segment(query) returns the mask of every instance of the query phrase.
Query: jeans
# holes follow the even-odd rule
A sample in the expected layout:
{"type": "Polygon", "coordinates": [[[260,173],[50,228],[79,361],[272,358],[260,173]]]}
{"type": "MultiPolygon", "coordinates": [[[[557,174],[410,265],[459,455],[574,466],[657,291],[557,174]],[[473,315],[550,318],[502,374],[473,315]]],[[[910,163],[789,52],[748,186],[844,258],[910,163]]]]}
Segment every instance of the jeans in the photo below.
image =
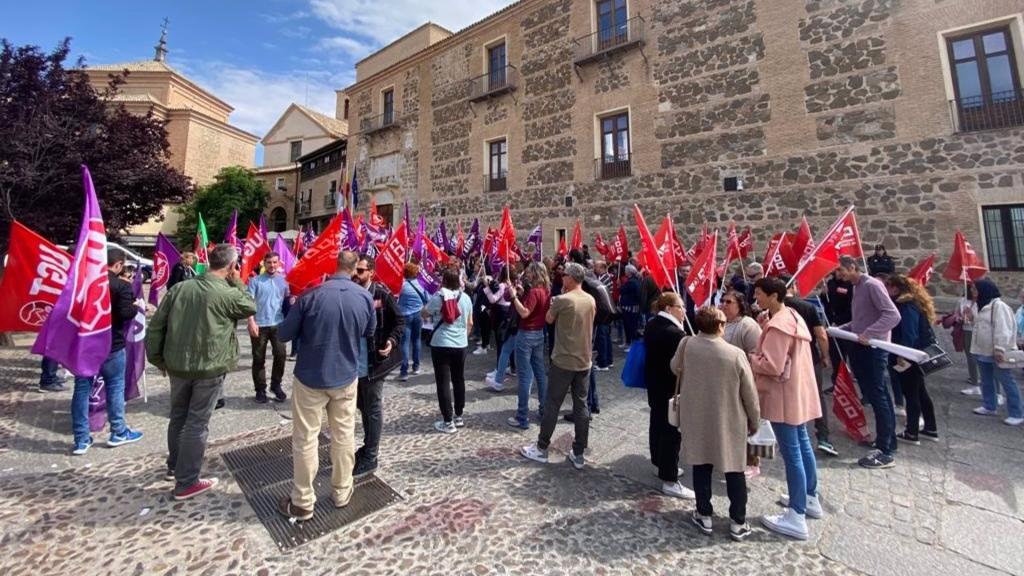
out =
{"type": "Polygon", "coordinates": [[[850,366],[865,398],[872,408],[876,424],[876,447],[890,457],[897,449],[895,430],[896,420],[892,399],[886,386],[884,375],[887,371],[888,352],[859,344],[853,343],[848,347],[850,366]]]}
{"type": "Polygon", "coordinates": [[[355,457],[354,444],[354,416],[356,408],[357,384],[353,382],[343,387],[321,389],[306,387],[296,377],[293,381],[293,433],[292,444],[294,485],[291,494],[291,503],[296,507],[308,510],[314,509],[316,498],[314,483],[319,468],[318,439],[321,432],[323,414],[326,410],[328,427],[330,431],[331,491],[335,506],[349,503],[354,490],[353,470],[355,457]]]}
{"type": "Polygon", "coordinates": [[[606,368],[612,364],[612,352],[611,329],[610,324],[599,324],[595,326],[595,334],[594,341],[597,353],[597,358],[596,365],[601,368],[606,368]]]}
{"type": "Polygon", "coordinates": [[[412,372],[418,370],[420,366],[420,358],[422,339],[421,337],[423,321],[420,313],[413,313],[405,316],[405,320],[404,333],[402,343],[402,362],[400,366],[400,375],[404,376],[408,374],[411,363],[412,372]]]}
{"type": "Polygon", "coordinates": [[[964,352],[966,359],[969,377],[971,385],[980,386],[978,363],[976,356],[970,352],[973,335],[973,330],[964,330],[964,352]]]}
{"type": "Polygon", "coordinates": [[[528,422],[530,394],[534,379],[536,376],[539,412],[542,419],[544,414],[544,404],[547,392],[548,383],[544,360],[545,354],[545,339],[543,330],[520,330],[517,335],[516,342],[516,349],[518,372],[518,398],[516,418],[519,423],[525,426],[528,422]]]}
{"type": "Polygon", "coordinates": [[[997,391],[996,384],[1001,385],[1006,399],[1006,404],[1009,416],[1015,418],[1022,418],[1022,409],[1020,392],[1017,384],[1010,369],[1000,368],[995,362],[988,362],[978,359],[978,366],[980,374],[983,404],[986,409],[993,411],[997,409],[997,391]]]}
{"type": "Polygon", "coordinates": [[[504,342],[498,355],[498,360],[495,375],[495,381],[501,384],[503,381],[513,355],[516,349],[517,337],[518,333],[511,334],[504,342]]]}
{"type": "Polygon", "coordinates": [[[465,404],[465,383],[464,372],[466,348],[431,347],[431,356],[435,374],[436,387],[440,410],[442,414],[444,422],[449,423],[453,421],[453,391],[454,393],[454,416],[462,416],[465,404]]]}
{"type": "MultiPolygon", "coordinates": [[[[740,524],[744,524],[746,520],[745,516],[747,500],[746,480],[743,472],[726,472],[725,477],[728,497],[730,502],[729,515],[733,522],[740,524]]],[[[693,466],[693,487],[696,497],[696,508],[698,513],[704,516],[709,516],[713,515],[712,496],[712,480],[713,464],[703,464],[693,466]]]]}
{"type": "Polygon", "coordinates": [[[284,373],[287,355],[284,343],[277,337],[278,326],[269,326],[267,327],[259,327],[259,334],[257,338],[251,338],[252,350],[252,375],[256,393],[265,392],[267,388],[266,377],[266,350],[268,342],[271,346],[273,358],[271,377],[271,389],[280,389],[284,373]]]}
{"type": "Polygon", "coordinates": [[[545,408],[537,445],[540,450],[547,450],[550,445],[552,436],[558,420],[559,411],[567,394],[571,391],[574,420],[575,435],[572,447],[573,453],[578,456],[583,455],[588,443],[590,413],[586,406],[586,380],[589,370],[579,371],[569,371],[552,364],[550,386],[545,401],[545,408]]]}
{"type": "Polygon", "coordinates": [[[58,376],[59,364],[58,362],[47,357],[43,357],[41,363],[41,372],[39,386],[56,385],[63,384],[63,379],[58,376]]]}
{"type": "Polygon", "coordinates": [[[678,482],[678,471],[681,436],[679,429],[669,423],[668,418],[668,399],[657,399],[652,402],[649,401],[651,412],[649,428],[649,442],[652,462],[658,469],[658,477],[664,482],[678,482]]]}
{"type": "Polygon", "coordinates": [[[221,394],[223,384],[226,374],[210,378],[191,380],[170,376],[170,417],[167,436],[168,450],[167,469],[174,470],[176,483],[175,492],[179,493],[199,481],[208,435],[208,425],[217,400],[221,394]]]}
{"type": "MultiPolygon", "coordinates": [[[[823,389],[824,370],[819,361],[814,366],[814,370],[822,416],[814,420],[813,424],[817,441],[828,443],[830,434],[829,423],[828,408],[823,389]]],[[[810,428],[811,422],[806,425],[810,428]]]]}
{"type": "Polygon", "coordinates": [[[789,506],[795,512],[802,515],[806,513],[807,496],[817,496],[817,477],[816,462],[813,449],[805,426],[801,425],[797,426],[776,422],[771,422],[772,427],[777,439],[778,445],[785,464],[787,486],[789,494],[789,506]]]}
{"type": "Polygon", "coordinates": [[[373,380],[365,376],[358,379],[357,392],[357,407],[361,414],[364,437],[364,443],[357,453],[360,459],[375,463],[378,457],[383,418],[382,411],[383,379],[373,380]]]}
{"type": "Polygon", "coordinates": [[[912,437],[916,437],[919,432],[920,417],[924,417],[924,430],[937,433],[937,424],[934,406],[926,387],[925,376],[917,364],[913,365],[902,373],[895,373],[895,377],[899,379],[905,398],[907,415],[906,424],[906,433],[912,437]]]}
{"type": "MultiPolygon", "coordinates": [[[[123,349],[111,353],[104,361],[100,368],[99,376],[103,377],[106,396],[106,409],[112,437],[123,435],[127,427],[125,423],[125,373],[126,359],[125,350],[123,349]]],[[[94,377],[76,377],[71,409],[74,439],[76,444],[84,444],[90,440],[89,413],[89,399],[92,392],[94,377]]]]}
{"type": "Polygon", "coordinates": [[[905,400],[900,380],[891,368],[884,373],[889,387],[892,391],[893,401],[896,406],[905,406],[905,400]]]}

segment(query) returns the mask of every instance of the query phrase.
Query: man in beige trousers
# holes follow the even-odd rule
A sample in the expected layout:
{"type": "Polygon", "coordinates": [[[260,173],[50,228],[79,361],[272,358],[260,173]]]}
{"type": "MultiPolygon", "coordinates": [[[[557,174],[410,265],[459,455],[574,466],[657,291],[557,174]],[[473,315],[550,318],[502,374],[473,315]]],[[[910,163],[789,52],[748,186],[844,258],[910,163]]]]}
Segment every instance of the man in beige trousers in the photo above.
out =
{"type": "Polygon", "coordinates": [[[338,258],[337,273],[319,286],[309,290],[300,297],[278,329],[279,338],[286,342],[298,337],[302,342],[294,370],[293,393],[293,437],[294,487],[290,496],[283,498],[279,504],[279,511],[282,515],[302,521],[312,519],[316,498],[313,485],[318,469],[318,438],[321,428],[322,413],[326,407],[331,438],[330,453],[333,470],[331,480],[334,505],[339,508],[346,506],[351,498],[354,486],[352,472],[355,458],[354,431],[359,366],[367,361],[362,357],[360,343],[374,334],[376,323],[371,293],[351,280],[358,257],[353,251],[342,251],[338,258]]]}

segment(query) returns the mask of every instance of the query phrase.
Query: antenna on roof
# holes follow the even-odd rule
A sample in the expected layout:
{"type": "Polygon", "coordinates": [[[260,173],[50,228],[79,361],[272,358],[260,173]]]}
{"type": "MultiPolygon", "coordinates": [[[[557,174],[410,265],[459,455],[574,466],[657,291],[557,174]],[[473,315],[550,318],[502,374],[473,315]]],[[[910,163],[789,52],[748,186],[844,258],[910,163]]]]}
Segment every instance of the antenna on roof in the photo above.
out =
{"type": "Polygon", "coordinates": [[[167,29],[169,22],[169,18],[165,17],[162,24],[161,31],[161,35],[158,43],[155,47],[155,54],[154,61],[161,62],[165,61],[168,50],[167,49],[167,43],[166,39],[167,33],[167,29]]]}

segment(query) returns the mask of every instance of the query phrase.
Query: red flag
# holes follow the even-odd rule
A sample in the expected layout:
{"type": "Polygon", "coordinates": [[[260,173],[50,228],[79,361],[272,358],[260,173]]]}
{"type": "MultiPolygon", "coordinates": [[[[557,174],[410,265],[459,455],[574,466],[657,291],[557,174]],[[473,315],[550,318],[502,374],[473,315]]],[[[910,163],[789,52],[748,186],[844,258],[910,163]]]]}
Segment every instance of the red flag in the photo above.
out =
{"type": "Polygon", "coordinates": [[[304,248],[303,232],[301,228],[296,236],[293,245],[293,253],[297,259],[302,256],[304,248]]]}
{"type": "Polygon", "coordinates": [[[743,232],[739,235],[738,239],[740,250],[741,258],[746,259],[753,250],[753,244],[752,235],[750,227],[746,227],[743,232]]]}
{"type": "Polygon", "coordinates": [[[638,206],[634,204],[633,212],[638,231],[640,236],[642,249],[641,253],[652,278],[658,287],[663,289],[672,285],[672,283],[663,261],[653,238],[647,226],[644,218],[638,206]]]}
{"type": "Polygon", "coordinates": [[[623,262],[626,260],[628,252],[628,241],[624,226],[620,225],[619,230],[613,242],[609,247],[609,259],[613,262],[623,262]]]}
{"type": "Polygon", "coordinates": [[[516,240],[516,232],[512,222],[509,208],[506,205],[503,210],[501,223],[496,238],[499,256],[503,261],[508,262],[512,247],[516,240]]]}
{"type": "Polygon", "coordinates": [[[721,266],[718,271],[718,275],[723,277],[727,271],[730,264],[735,260],[742,260],[741,249],[739,243],[739,237],[736,232],[734,224],[730,223],[727,239],[727,247],[725,257],[721,266]]]}
{"type": "Polygon", "coordinates": [[[706,222],[702,228],[701,234],[697,240],[686,253],[686,259],[692,264],[696,263],[707,244],[710,239],[706,222]]]}
{"type": "Polygon", "coordinates": [[[670,230],[673,251],[677,269],[682,266],[687,262],[686,251],[682,244],[679,240],[674,225],[670,230]]]}
{"type": "Polygon", "coordinates": [[[907,276],[916,280],[923,286],[926,286],[930,279],[934,271],[935,252],[914,266],[914,268],[910,270],[907,276]]]}
{"type": "Polygon", "coordinates": [[[843,424],[848,434],[857,442],[862,442],[868,439],[868,430],[864,411],[854,387],[852,377],[845,363],[841,360],[837,368],[836,382],[833,393],[833,411],[836,416],[843,424]]]}
{"type": "Polygon", "coordinates": [[[66,283],[72,260],[72,256],[15,220],[11,226],[6,268],[0,286],[0,332],[17,331],[38,332],[57,300],[66,283]]]}
{"type": "Polygon", "coordinates": [[[674,248],[673,240],[674,232],[670,217],[666,214],[658,231],[655,235],[654,239],[657,250],[668,274],[670,279],[674,279],[677,274],[677,268],[680,263],[676,259],[676,252],[674,248]]]}
{"type": "Polygon", "coordinates": [[[583,240],[581,226],[578,219],[575,224],[570,245],[570,249],[575,250],[582,250],[583,240]]]}
{"type": "Polygon", "coordinates": [[[784,251],[783,256],[786,260],[786,265],[789,270],[798,270],[801,264],[814,250],[815,246],[812,233],[808,223],[806,217],[802,217],[798,230],[793,240],[792,246],[788,253],[784,251]]]}
{"type": "Polygon", "coordinates": [[[286,277],[293,295],[299,295],[304,291],[321,283],[324,277],[334,273],[336,269],[338,256],[341,250],[340,236],[341,220],[341,215],[337,214],[330,222],[308,249],[303,257],[286,277]]]}
{"type": "MultiPolygon", "coordinates": [[[[488,227],[488,229],[483,242],[483,247],[482,251],[485,256],[489,256],[493,254],[494,248],[494,244],[497,233],[492,227],[488,227]]],[[[424,234],[424,238],[426,237],[424,234]]]]}
{"type": "Polygon", "coordinates": [[[717,240],[717,230],[705,250],[701,253],[687,277],[685,286],[687,291],[691,296],[697,309],[704,306],[710,298],[715,289],[715,267],[717,240]]]}
{"type": "Polygon", "coordinates": [[[250,222],[242,254],[240,276],[246,284],[253,270],[258,270],[260,264],[264,256],[269,250],[267,239],[263,237],[258,227],[250,222]]]}
{"type": "Polygon", "coordinates": [[[565,237],[564,235],[559,238],[559,244],[557,254],[563,258],[567,256],[568,250],[565,237]]]}
{"type": "Polygon", "coordinates": [[[424,249],[429,252],[434,261],[446,266],[450,260],[449,255],[426,235],[424,235],[423,238],[424,249]]]}
{"type": "MultiPolygon", "coordinates": [[[[396,295],[400,293],[403,282],[403,275],[408,243],[408,232],[406,223],[404,219],[388,240],[384,249],[377,257],[375,261],[376,277],[396,295]]],[[[431,241],[428,246],[436,247],[431,241]]],[[[424,238],[425,243],[429,241],[425,236],[424,238]]]]}
{"type": "Polygon", "coordinates": [[[785,263],[783,252],[791,246],[794,234],[789,232],[783,233],[776,233],[769,242],[763,263],[765,276],[777,276],[781,274],[789,272],[785,263]]]}
{"type": "Polygon", "coordinates": [[[384,218],[378,214],[375,198],[371,198],[371,201],[369,211],[369,220],[371,225],[375,227],[381,227],[385,225],[384,218]]]}
{"type": "Polygon", "coordinates": [[[943,273],[943,277],[950,280],[959,282],[965,279],[975,280],[984,276],[988,269],[959,229],[957,229],[954,240],[954,251],[943,273]]]}
{"type": "Polygon", "coordinates": [[[839,257],[844,255],[854,257],[862,256],[862,251],[859,234],[852,205],[832,226],[818,245],[805,259],[793,279],[797,286],[801,297],[807,297],[818,283],[834,270],[839,265],[839,257]]]}
{"type": "Polygon", "coordinates": [[[595,239],[595,250],[603,257],[608,259],[608,252],[609,248],[603,239],[600,233],[597,233],[595,239]]]}

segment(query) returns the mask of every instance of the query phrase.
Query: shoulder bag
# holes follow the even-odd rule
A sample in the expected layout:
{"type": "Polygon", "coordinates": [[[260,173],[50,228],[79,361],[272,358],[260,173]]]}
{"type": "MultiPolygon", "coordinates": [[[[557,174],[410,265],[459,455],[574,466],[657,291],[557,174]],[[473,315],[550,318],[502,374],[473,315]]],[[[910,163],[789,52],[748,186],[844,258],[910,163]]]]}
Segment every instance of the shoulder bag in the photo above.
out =
{"type": "MultiPolygon", "coordinates": [[[[1003,354],[1003,360],[997,363],[997,366],[1004,369],[1011,369],[1024,367],[1024,350],[1014,349],[1008,349],[1003,354]]],[[[1000,304],[1006,305],[1000,301],[998,304],[993,304],[990,314],[991,333],[992,345],[995,346],[995,309],[1000,304]]]]}
{"type": "Polygon", "coordinates": [[[679,428],[678,401],[681,382],[684,376],[685,364],[685,352],[688,342],[691,337],[685,337],[682,342],[681,352],[682,356],[682,368],[677,378],[674,394],[670,399],[668,405],[668,420],[670,425],[679,428]]]}

